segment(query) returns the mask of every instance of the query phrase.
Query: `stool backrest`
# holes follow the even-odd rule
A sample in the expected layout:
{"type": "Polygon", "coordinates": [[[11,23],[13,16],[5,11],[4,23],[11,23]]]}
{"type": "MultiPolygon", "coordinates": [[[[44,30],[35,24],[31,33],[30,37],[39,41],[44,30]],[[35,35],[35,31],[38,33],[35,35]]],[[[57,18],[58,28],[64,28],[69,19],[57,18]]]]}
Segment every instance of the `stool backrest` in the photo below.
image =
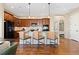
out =
{"type": "Polygon", "coordinates": [[[52,32],[50,30],[47,34],[47,38],[50,39],[55,39],[56,34],[54,33],[56,32],[52,32]]]}
{"type": "Polygon", "coordinates": [[[41,31],[35,31],[33,32],[33,36],[35,39],[39,39],[39,38],[41,35],[41,31]]]}

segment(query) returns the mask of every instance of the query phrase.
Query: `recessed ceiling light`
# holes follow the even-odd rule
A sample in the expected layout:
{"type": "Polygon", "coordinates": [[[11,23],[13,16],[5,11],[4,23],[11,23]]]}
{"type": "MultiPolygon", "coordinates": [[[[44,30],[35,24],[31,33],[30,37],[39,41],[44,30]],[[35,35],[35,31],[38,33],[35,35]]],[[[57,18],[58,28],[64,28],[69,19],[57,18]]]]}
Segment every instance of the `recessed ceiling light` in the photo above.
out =
{"type": "Polygon", "coordinates": [[[14,7],[15,6],[11,6],[12,10],[14,7]]]}

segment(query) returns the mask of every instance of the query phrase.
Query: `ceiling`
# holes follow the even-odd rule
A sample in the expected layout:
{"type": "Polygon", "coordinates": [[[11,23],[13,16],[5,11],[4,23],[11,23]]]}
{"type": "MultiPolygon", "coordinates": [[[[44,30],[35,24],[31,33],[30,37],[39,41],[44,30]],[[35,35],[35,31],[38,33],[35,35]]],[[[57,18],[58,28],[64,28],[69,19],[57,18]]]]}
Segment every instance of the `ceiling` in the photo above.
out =
{"type": "MultiPolygon", "coordinates": [[[[28,17],[29,15],[29,7],[28,3],[4,3],[4,10],[10,12],[16,16],[19,17],[28,17]]],[[[79,7],[79,3],[51,3],[50,6],[50,15],[63,15],[73,10],[74,9],[79,7]]],[[[40,17],[49,16],[49,7],[48,3],[31,3],[30,8],[30,16],[40,17]]]]}

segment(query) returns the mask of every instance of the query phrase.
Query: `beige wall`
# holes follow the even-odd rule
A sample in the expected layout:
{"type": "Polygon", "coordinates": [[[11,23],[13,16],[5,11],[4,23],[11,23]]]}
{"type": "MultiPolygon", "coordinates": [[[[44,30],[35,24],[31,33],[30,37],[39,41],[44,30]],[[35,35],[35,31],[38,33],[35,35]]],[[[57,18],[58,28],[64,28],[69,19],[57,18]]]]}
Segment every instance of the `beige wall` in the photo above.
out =
{"type": "Polygon", "coordinates": [[[2,4],[0,4],[0,40],[3,40],[4,38],[4,9],[2,4]]]}
{"type": "Polygon", "coordinates": [[[79,41],[79,9],[77,9],[72,12],[66,15],[65,16],[65,37],[70,38],[68,39],[73,39],[79,41]]]}

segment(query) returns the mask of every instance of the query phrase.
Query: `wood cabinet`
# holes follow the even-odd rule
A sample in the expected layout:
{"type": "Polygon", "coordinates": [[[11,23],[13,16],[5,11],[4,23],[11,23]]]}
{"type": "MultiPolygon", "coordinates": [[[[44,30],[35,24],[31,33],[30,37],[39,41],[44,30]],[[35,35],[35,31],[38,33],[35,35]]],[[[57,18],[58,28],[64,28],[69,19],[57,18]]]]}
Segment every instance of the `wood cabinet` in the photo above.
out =
{"type": "Polygon", "coordinates": [[[42,26],[43,22],[42,19],[39,19],[38,21],[38,25],[42,26]]]}
{"type": "Polygon", "coordinates": [[[22,19],[20,20],[21,22],[21,27],[29,27],[30,25],[30,23],[28,19],[22,19]]]}
{"type": "Polygon", "coordinates": [[[46,20],[44,19],[42,19],[42,24],[45,25],[46,24],[46,20]]]}
{"type": "Polygon", "coordinates": [[[43,25],[49,25],[50,23],[50,22],[49,18],[43,18],[42,21],[43,25]]]}
{"type": "Polygon", "coordinates": [[[31,26],[32,23],[37,23],[39,25],[49,25],[50,23],[50,22],[49,18],[37,19],[19,19],[15,17],[11,14],[10,13],[4,12],[4,17],[5,21],[9,21],[14,22],[14,26],[19,27],[27,27],[31,26]]]}
{"type": "Polygon", "coordinates": [[[15,26],[18,27],[29,27],[30,25],[30,20],[24,19],[17,19],[15,22],[15,26]]]}
{"type": "Polygon", "coordinates": [[[36,19],[30,19],[30,25],[33,23],[37,23],[38,25],[38,20],[36,19]]]}
{"type": "Polygon", "coordinates": [[[8,14],[6,13],[4,13],[4,19],[7,20],[8,18],[8,14]]]}
{"type": "Polygon", "coordinates": [[[19,19],[15,19],[14,24],[15,27],[20,27],[21,22],[20,21],[19,19]]]}
{"type": "Polygon", "coordinates": [[[4,12],[4,19],[5,21],[9,21],[13,22],[14,20],[14,16],[6,12],[4,12]]]}
{"type": "Polygon", "coordinates": [[[22,27],[22,25],[23,25],[21,20],[18,19],[16,23],[17,23],[17,27],[22,27]]]}
{"type": "Polygon", "coordinates": [[[17,19],[16,23],[17,25],[15,26],[22,27],[27,27],[31,26],[32,23],[37,23],[37,24],[42,26],[43,25],[49,25],[50,23],[48,18],[43,18],[45,19],[17,19]]]}
{"type": "Polygon", "coordinates": [[[47,26],[48,25],[50,24],[50,20],[47,18],[45,22],[47,26]]]}
{"type": "Polygon", "coordinates": [[[30,25],[30,20],[26,20],[26,27],[29,27],[30,25]]]}
{"type": "Polygon", "coordinates": [[[19,19],[15,17],[11,14],[6,12],[4,12],[4,17],[5,21],[9,21],[14,22],[14,26],[17,27],[27,27],[31,26],[32,23],[37,23],[37,24],[42,26],[43,25],[49,25],[50,23],[50,22],[49,18],[37,19],[19,19]]]}

